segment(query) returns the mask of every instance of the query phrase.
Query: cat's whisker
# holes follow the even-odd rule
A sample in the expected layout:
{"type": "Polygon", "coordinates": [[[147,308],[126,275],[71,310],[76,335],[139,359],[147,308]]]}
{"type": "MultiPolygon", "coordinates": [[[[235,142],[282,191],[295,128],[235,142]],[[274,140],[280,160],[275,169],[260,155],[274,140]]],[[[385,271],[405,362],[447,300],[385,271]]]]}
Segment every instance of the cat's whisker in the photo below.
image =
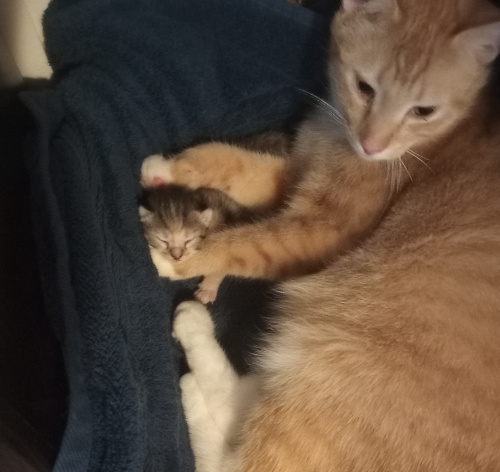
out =
{"type": "Polygon", "coordinates": [[[410,149],[405,150],[408,154],[416,159],[424,165],[430,170],[432,170],[425,160],[429,161],[430,160],[410,149]]]}
{"type": "Polygon", "coordinates": [[[346,122],[345,118],[340,111],[328,102],[320,97],[306,90],[298,88],[298,90],[308,96],[312,101],[312,102],[316,104],[325,111],[332,117],[336,119],[337,122],[341,124],[345,124],[346,122]]]}
{"type": "MultiPolygon", "coordinates": [[[[401,165],[403,169],[404,168],[409,177],[412,182],[413,180],[413,179],[407,167],[403,161],[401,157],[400,156],[399,161],[401,165]]],[[[401,170],[402,172],[402,169],[401,170]]]]}
{"type": "Polygon", "coordinates": [[[397,193],[399,185],[398,183],[399,179],[398,177],[399,173],[396,172],[396,161],[392,160],[387,161],[388,176],[389,182],[389,188],[388,203],[391,201],[395,193],[397,193]]]}
{"type": "Polygon", "coordinates": [[[418,157],[426,161],[430,161],[430,159],[417,152],[410,148],[406,149],[411,152],[414,157],[418,157]]]}
{"type": "Polygon", "coordinates": [[[391,161],[387,161],[387,171],[386,182],[388,182],[389,186],[389,191],[388,200],[390,201],[392,197],[392,186],[393,188],[392,181],[392,163],[391,161]]]}
{"type": "Polygon", "coordinates": [[[402,176],[403,171],[402,162],[401,160],[395,160],[394,163],[396,178],[396,192],[399,193],[402,187],[402,180],[403,174],[402,176]]]}

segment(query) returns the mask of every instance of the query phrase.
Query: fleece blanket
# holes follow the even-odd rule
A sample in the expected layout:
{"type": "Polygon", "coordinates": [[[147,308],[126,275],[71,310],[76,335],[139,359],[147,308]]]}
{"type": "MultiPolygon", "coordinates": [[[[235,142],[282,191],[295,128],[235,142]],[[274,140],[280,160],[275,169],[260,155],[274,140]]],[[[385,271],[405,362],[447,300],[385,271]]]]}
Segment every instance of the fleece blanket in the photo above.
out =
{"type": "MultiPolygon", "coordinates": [[[[27,143],[26,154],[31,182],[31,200],[46,308],[61,343],[70,390],[67,425],[54,471],[58,472],[101,471],[191,471],[194,467],[178,387],[181,353],[170,335],[170,319],[174,305],[193,285],[159,279],[151,262],[137,215],[140,165],[148,154],[180,148],[199,138],[233,137],[285,124],[303,106],[304,96],[297,89],[317,90],[323,82],[323,60],[329,23],[324,15],[278,0],[53,0],[44,17],[46,50],[54,72],[53,89],[24,94],[24,101],[35,118],[36,128],[27,143]]],[[[259,298],[266,286],[258,282],[246,286],[232,280],[223,285],[221,301],[215,308],[220,336],[228,340],[229,350],[238,351],[236,325],[241,335],[262,303],[259,298]]]]}

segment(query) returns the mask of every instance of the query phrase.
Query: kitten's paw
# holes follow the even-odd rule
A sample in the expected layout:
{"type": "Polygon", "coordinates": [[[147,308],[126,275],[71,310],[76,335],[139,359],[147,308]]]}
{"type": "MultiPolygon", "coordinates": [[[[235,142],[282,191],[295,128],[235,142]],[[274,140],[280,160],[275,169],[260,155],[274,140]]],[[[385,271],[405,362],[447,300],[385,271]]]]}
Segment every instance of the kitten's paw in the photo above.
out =
{"type": "Polygon", "coordinates": [[[215,329],[211,316],[205,306],[196,301],[186,301],[178,305],[174,313],[173,328],[173,335],[181,344],[185,350],[188,349],[197,343],[197,339],[200,335],[205,336],[213,337],[215,329]]]}
{"type": "Polygon", "coordinates": [[[143,187],[155,187],[168,184],[173,182],[172,171],[172,160],[166,159],[162,154],[156,154],[148,157],[144,160],[142,165],[140,182],[143,187]]]}
{"type": "Polygon", "coordinates": [[[169,278],[172,280],[176,280],[185,278],[178,273],[175,269],[175,264],[169,259],[159,251],[155,248],[151,247],[150,249],[150,253],[152,261],[156,268],[160,277],[164,277],[169,278]]]}
{"type": "Polygon", "coordinates": [[[204,277],[203,281],[199,285],[198,289],[195,293],[195,299],[204,304],[214,302],[217,296],[218,290],[224,276],[214,275],[216,274],[212,274],[204,277]]]}

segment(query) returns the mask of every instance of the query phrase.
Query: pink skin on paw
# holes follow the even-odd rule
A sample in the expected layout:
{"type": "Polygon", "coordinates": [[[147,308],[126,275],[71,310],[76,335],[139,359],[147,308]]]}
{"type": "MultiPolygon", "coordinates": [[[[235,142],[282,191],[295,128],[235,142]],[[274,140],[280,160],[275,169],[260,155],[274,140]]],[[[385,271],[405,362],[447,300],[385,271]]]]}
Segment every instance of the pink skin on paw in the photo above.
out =
{"type": "Polygon", "coordinates": [[[166,181],[159,177],[153,177],[152,181],[147,181],[142,175],[140,181],[141,186],[146,188],[149,187],[157,187],[166,185],[166,181]]]}
{"type": "Polygon", "coordinates": [[[199,284],[199,288],[195,293],[195,299],[201,303],[206,304],[212,302],[214,302],[217,296],[218,289],[224,277],[224,276],[213,274],[204,277],[203,281],[199,284]]]}
{"type": "Polygon", "coordinates": [[[166,183],[162,178],[158,177],[154,177],[153,180],[153,186],[161,186],[166,185],[166,183]]]}

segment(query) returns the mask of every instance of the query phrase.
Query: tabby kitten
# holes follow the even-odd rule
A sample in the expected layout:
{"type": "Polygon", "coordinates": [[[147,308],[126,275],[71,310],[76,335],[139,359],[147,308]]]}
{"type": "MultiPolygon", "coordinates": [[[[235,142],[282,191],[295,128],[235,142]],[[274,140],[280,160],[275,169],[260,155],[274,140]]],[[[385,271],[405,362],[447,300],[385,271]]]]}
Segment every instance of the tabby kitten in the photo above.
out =
{"type": "Polygon", "coordinates": [[[269,173],[259,156],[220,144],[198,146],[156,167],[160,174],[166,167],[171,180],[184,183],[191,181],[186,169],[207,169],[202,178],[220,189],[230,181],[229,193],[238,196],[237,169],[255,159],[263,181],[252,175],[274,199],[289,165],[301,166],[304,176],[290,189],[288,205],[278,215],[251,225],[229,229],[207,236],[203,250],[185,262],[170,264],[151,252],[160,274],[179,276],[212,273],[225,273],[276,278],[318,271],[314,274],[280,284],[282,299],[276,306],[273,333],[269,335],[248,388],[244,388],[213,338],[213,326],[205,308],[193,302],[179,306],[173,332],[183,345],[192,370],[180,383],[198,471],[347,472],[492,472],[500,470],[500,126],[495,97],[486,85],[490,64],[499,52],[500,12],[485,0],[345,0],[333,21],[330,72],[338,103],[334,109],[328,104],[303,122],[289,160],[269,158],[269,173]],[[224,165],[208,169],[219,157],[224,165]]]}
{"type": "Polygon", "coordinates": [[[249,220],[251,216],[249,210],[218,190],[207,188],[199,188],[194,190],[179,185],[171,184],[149,188],[144,191],[139,212],[145,236],[150,246],[156,248],[171,260],[180,261],[188,258],[197,251],[207,234],[226,225],[234,224],[239,221],[249,220]]]}
{"type": "Polygon", "coordinates": [[[224,143],[207,143],[191,148],[170,159],[152,155],[143,162],[142,179],[172,182],[196,188],[201,186],[219,189],[246,206],[275,206],[277,202],[286,202],[285,208],[275,217],[213,234],[205,240],[204,249],[188,260],[172,264],[152,250],[152,257],[161,276],[179,278],[205,274],[233,275],[278,279],[315,272],[327,266],[329,261],[354,247],[372,231],[410,181],[428,177],[432,150],[439,142],[450,138],[450,134],[470,113],[487,79],[489,65],[496,56],[498,49],[497,9],[485,0],[463,0],[440,2],[420,1],[417,8],[407,0],[352,0],[343,2],[343,7],[335,22],[329,65],[332,89],[330,103],[316,98],[321,106],[299,129],[289,158],[263,153],[224,143]]]}
{"type": "MultiPolygon", "coordinates": [[[[200,188],[193,190],[186,187],[174,184],[146,188],[142,196],[139,211],[144,233],[149,245],[171,261],[179,261],[186,260],[198,251],[207,235],[226,226],[251,221],[259,215],[258,210],[252,211],[236,202],[222,192],[211,188],[200,188]]],[[[205,303],[214,301],[222,278],[209,275],[203,279],[202,286],[196,291],[196,298],[205,303]]]]}

